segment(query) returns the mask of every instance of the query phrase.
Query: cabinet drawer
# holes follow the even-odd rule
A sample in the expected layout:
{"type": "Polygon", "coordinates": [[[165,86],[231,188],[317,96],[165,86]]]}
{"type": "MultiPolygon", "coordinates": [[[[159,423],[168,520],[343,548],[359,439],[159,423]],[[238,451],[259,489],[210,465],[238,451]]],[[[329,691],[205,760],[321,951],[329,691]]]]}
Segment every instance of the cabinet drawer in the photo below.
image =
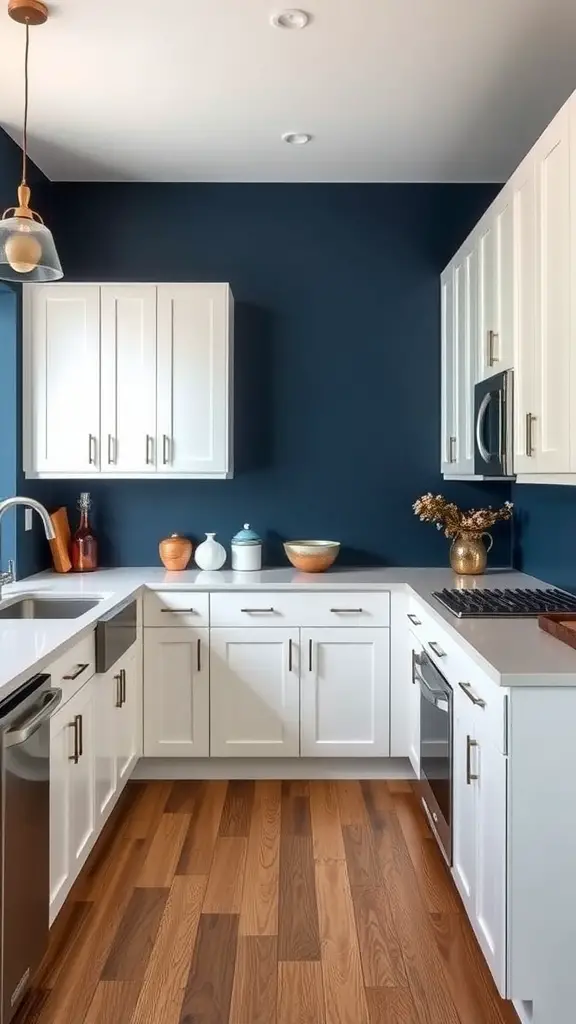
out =
{"type": "Polygon", "coordinates": [[[489,737],[494,746],[502,753],[508,753],[508,738],[507,691],[501,688],[484,674],[482,670],[465,654],[461,652],[457,678],[452,685],[459,688],[459,699],[465,694],[479,717],[482,721],[484,735],[489,737]]]}
{"type": "Polygon", "coordinates": [[[330,626],[388,626],[390,619],[390,598],[388,593],[328,593],[245,592],[240,594],[234,593],[212,593],[210,597],[210,614],[212,627],[257,626],[317,627],[330,626]]]}
{"type": "Polygon", "coordinates": [[[46,670],[50,673],[52,686],[62,689],[62,704],[66,703],[95,673],[95,634],[91,632],[50,665],[46,670]]]}
{"type": "Polygon", "coordinates": [[[172,591],[151,591],[147,590],[144,595],[144,627],[185,627],[196,626],[201,627],[209,625],[209,595],[205,592],[170,590],[172,591]]]}

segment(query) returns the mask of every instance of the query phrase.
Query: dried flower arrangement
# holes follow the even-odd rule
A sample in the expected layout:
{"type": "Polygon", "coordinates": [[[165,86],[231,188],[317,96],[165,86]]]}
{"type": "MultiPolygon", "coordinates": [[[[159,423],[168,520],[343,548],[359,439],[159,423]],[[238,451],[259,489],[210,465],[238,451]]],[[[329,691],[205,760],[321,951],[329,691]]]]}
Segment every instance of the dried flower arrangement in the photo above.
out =
{"type": "Polygon", "coordinates": [[[479,534],[487,530],[500,520],[508,520],[512,517],[513,503],[508,501],[499,509],[494,509],[490,506],[484,509],[472,509],[464,512],[455,504],[446,500],[442,495],[433,496],[430,492],[417,499],[413,506],[414,513],[419,516],[420,520],[435,523],[439,531],[443,529],[446,537],[453,538],[461,533],[466,532],[479,534]]]}

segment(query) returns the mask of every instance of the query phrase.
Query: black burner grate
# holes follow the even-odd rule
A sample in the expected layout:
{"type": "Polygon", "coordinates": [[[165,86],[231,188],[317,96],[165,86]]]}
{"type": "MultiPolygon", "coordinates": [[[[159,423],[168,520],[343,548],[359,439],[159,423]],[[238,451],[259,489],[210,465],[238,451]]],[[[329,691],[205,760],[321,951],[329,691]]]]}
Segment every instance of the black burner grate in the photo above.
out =
{"type": "Polygon", "coordinates": [[[545,612],[576,612],[576,596],[552,588],[542,589],[468,589],[464,590],[446,589],[436,592],[432,595],[453,614],[460,618],[534,617],[545,612]]]}

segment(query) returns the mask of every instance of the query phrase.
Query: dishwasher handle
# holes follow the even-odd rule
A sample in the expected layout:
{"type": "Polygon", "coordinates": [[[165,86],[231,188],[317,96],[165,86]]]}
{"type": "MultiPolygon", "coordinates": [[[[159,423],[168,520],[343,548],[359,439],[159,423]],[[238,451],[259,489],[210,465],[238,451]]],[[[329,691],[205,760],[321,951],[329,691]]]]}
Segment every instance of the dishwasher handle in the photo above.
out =
{"type": "Polygon", "coordinates": [[[17,727],[8,730],[5,737],[4,744],[6,748],[22,744],[28,740],[32,735],[52,714],[61,702],[63,692],[58,688],[47,690],[39,703],[32,709],[34,713],[23,722],[18,723],[17,727]]]}

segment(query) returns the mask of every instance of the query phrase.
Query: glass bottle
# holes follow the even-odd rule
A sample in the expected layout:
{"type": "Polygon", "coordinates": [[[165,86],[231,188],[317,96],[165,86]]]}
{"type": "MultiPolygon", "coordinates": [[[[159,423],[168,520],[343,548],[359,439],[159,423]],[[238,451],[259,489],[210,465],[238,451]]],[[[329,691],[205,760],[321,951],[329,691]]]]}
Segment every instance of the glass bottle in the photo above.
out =
{"type": "Polygon", "coordinates": [[[89,512],[92,505],[89,492],[81,492],[78,504],[80,512],[80,523],[72,539],[71,552],[72,569],[77,572],[86,572],[93,571],[98,568],[97,551],[97,540],[89,522],[89,512]]]}

